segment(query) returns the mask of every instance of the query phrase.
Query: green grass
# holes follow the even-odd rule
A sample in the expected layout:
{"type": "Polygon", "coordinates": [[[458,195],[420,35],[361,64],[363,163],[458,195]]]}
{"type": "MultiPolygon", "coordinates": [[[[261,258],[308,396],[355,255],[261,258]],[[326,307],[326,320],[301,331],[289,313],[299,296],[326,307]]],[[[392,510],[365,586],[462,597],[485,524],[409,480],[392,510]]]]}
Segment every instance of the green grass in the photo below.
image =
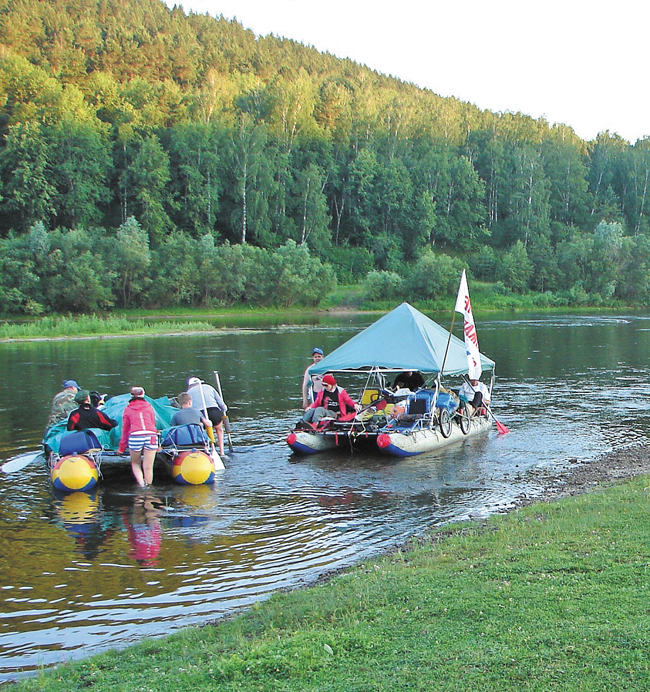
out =
{"type": "Polygon", "coordinates": [[[447,528],[380,560],[365,563],[313,588],[278,594],[239,617],[213,626],[192,628],[166,639],[152,640],[122,651],[110,652],[30,678],[6,690],[37,690],[45,692],[79,689],[102,691],[126,690],[313,691],[429,690],[477,692],[499,690],[553,692],[631,690],[650,690],[650,546],[649,479],[640,477],[629,483],[559,502],[533,505],[479,525],[467,524],[447,528]]]}
{"type": "Polygon", "coordinates": [[[162,334],[190,329],[194,331],[211,331],[216,328],[212,325],[198,320],[194,321],[178,322],[157,320],[149,321],[144,318],[131,319],[124,316],[111,316],[83,315],[74,317],[58,316],[46,317],[36,320],[10,324],[0,324],[0,340],[14,340],[38,338],[82,337],[104,335],[131,334],[162,334]]]}
{"type": "MultiPolygon", "coordinates": [[[[239,306],[204,308],[174,307],[151,310],[130,310],[108,315],[51,316],[10,321],[0,324],[0,341],[46,338],[67,338],[127,334],[165,334],[192,331],[212,331],[220,327],[236,325],[242,327],[264,326],[275,316],[286,322],[300,323],[305,316],[311,317],[320,311],[350,310],[382,313],[390,311],[402,302],[403,298],[385,296],[381,299],[367,300],[362,284],[338,286],[316,307],[302,307],[280,308],[239,306]]],[[[473,312],[501,311],[522,312],[544,311],[551,312],[574,310],[582,312],[590,310],[634,309],[622,303],[594,306],[585,305],[568,307],[565,301],[549,294],[531,293],[521,295],[505,292],[496,284],[473,282],[471,289],[473,312]]],[[[414,306],[424,312],[451,314],[456,296],[442,296],[434,300],[422,301],[408,299],[414,306]]]]}

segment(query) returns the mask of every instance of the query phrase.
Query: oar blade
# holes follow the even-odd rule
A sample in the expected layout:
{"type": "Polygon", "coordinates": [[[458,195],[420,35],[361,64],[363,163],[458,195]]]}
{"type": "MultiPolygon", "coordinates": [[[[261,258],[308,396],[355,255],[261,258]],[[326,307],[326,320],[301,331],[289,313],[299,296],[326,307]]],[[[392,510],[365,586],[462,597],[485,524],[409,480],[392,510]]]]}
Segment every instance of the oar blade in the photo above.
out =
{"type": "Polygon", "coordinates": [[[40,452],[20,456],[5,463],[0,468],[1,471],[7,474],[14,473],[21,470],[33,462],[42,455],[40,452]]]}
{"type": "Polygon", "coordinates": [[[497,431],[499,435],[507,434],[511,431],[505,425],[500,422],[495,418],[496,425],[497,429],[497,431]]]}
{"type": "Polygon", "coordinates": [[[213,446],[210,453],[210,456],[216,471],[223,470],[226,468],[221,458],[213,446]]]}

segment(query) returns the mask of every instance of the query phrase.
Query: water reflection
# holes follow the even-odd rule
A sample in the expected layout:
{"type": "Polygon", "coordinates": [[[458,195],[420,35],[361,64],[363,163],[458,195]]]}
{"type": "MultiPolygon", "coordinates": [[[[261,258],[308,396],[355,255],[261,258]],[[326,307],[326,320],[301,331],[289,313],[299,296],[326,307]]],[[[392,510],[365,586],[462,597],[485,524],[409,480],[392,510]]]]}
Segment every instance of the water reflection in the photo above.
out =
{"type": "MultiPolygon", "coordinates": [[[[498,362],[495,413],[513,432],[501,438],[493,433],[413,458],[390,459],[367,453],[331,453],[302,458],[292,455],[283,438],[299,412],[301,377],[315,343],[329,352],[375,318],[366,315],[296,327],[278,324],[217,336],[162,337],[0,346],[0,365],[4,372],[19,372],[21,378],[1,383],[6,404],[0,411],[0,442],[4,460],[36,448],[62,373],[111,394],[120,393],[135,379],[156,395],[181,391],[188,373],[202,373],[206,379],[217,369],[230,409],[235,449],[214,486],[176,486],[157,473],[153,489],[137,489],[128,471],[105,469],[103,480],[93,493],[54,494],[42,460],[0,480],[0,680],[15,676],[16,671],[88,654],[219,617],[267,596],[274,590],[310,582],[324,572],[354,563],[437,524],[509,508],[521,492],[534,496],[546,471],[621,445],[645,439],[650,428],[648,413],[650,345],[646,335],[650,322],[645,316],[567,316],[482,319],[479,326],[482,349],[498,362]],[[34,420],[25,420],[25,407],[34,412],[34,420]]],[[[354,381],[342,382],[354,394],[354,381]]]]}
{"type": "Polygon", "coordinates": [[[156,565],[162,542],[162,532],[161,517],[163,506],[160,498],[155,495],[153,491],[144,491],[135,496],[131,510],[123,512],[123,519],[131,549],[128,556],[135,560],[138,565],[145,567],[151,567],[156,565]]]}

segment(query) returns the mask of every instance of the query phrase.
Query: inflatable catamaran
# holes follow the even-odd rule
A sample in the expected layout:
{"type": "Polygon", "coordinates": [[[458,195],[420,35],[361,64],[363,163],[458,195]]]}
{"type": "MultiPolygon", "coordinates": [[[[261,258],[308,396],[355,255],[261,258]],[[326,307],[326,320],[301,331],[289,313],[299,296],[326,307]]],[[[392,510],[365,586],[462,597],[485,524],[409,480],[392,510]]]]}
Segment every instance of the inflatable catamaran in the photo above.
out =
{"type": "MultiPolygon", "coordinates": [[[[53,484],[56,489],[64,491],[91,490],[96,485],[101,475],[102,467],[121,465],[130,466],[129,454],[120,454],[118,449],[121,432],[122,414],[131,397],[128,393],[110,398],[102,409],[105,414],[119,422],[117,427],[109,431],[93,428],[82,431],[67,432],[65,421],[58,423],[47,430],[43,440],[43,445],[53,484]]],[[[194,485],[214,483],[215,472],[225,467],[201,425],[170,426],[171,418],[177,410],[167,396],[156,399],[144,396],[154,409],[157,429],[162,431],[160,437],[161,450],[157,456],[157,461],[163,464],[169,474],[177,483],[194,485]]]]}
{"type": "MultiPolygon", "coordinates": [[[[460,401],[456,393],[442,384],[442,376],[454,379],[460,384],[473,370],[491,372],[489,391],[493,389],[495,362],[467,345],[467,335],[473,331],[465,327],[465,343],[406,302],[392,311],[342,345],[308,370],[313,374],[333,373],[363,378],[360,397],[361,411],[348,420],[332,419],[307,429],[299,424],[287,436],[287,442],[293,451],[300,454],[308,454],[341,447],[371,446],[388,455],[409,456],[427,452],[489,430],[495,418],[488,407],[481,407],[470,413],[470,406],[460,407],[460,401]],[[386,379],[407,371],[419,371],[425,378],[425,386],[413,391],[389,392],[386,379]]],[[[500,432],[507,432],[506,427],[497,422],[500,432]]],[[[464,303],[471,313],[468,296],[464,303]]]]}

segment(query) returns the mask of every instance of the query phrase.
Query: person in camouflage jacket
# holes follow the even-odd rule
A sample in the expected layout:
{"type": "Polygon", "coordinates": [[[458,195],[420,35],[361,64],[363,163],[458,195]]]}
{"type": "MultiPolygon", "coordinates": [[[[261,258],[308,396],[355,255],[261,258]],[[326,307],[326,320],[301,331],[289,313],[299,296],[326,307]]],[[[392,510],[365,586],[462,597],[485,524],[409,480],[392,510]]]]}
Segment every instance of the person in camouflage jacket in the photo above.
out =
{"type": "Polygon", "coordinates": [[[53,400],[50,416],[48,421],[47,428],[51,427],[62,420],[66,420],[70,412],[78,407],[75,399],[75,395],[80,388],[75,380],[67,380],[63,382],[63,390],[56,395],[53,400]]]}

